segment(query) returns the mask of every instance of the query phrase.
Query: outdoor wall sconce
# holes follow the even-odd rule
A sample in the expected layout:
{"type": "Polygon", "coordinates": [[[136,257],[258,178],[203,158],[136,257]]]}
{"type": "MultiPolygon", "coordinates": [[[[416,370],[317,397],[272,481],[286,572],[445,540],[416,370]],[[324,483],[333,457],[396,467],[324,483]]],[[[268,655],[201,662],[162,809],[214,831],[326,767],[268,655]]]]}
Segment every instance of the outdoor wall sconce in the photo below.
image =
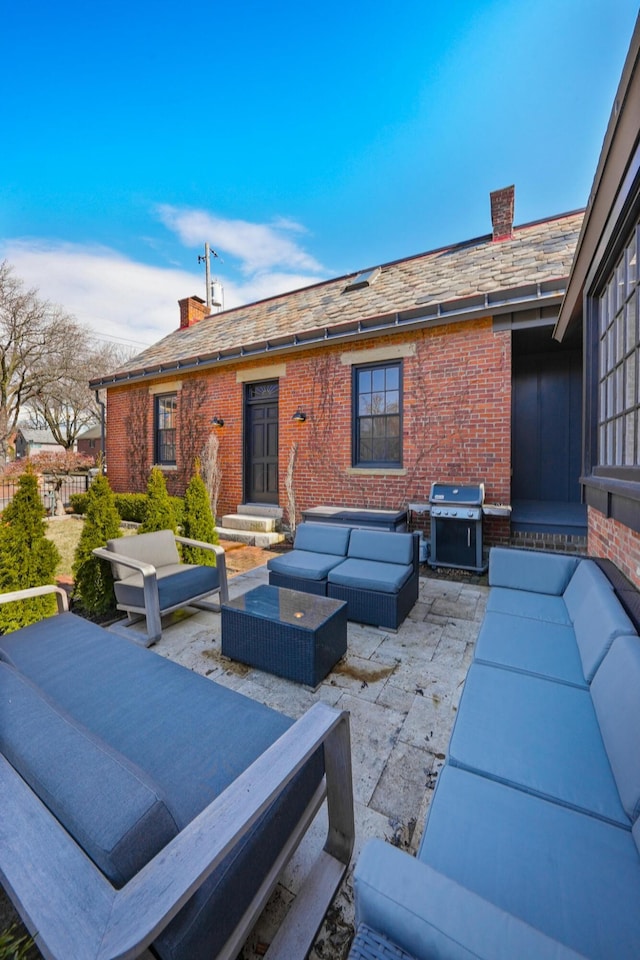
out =
{"type": "Polygon", "coordinates": [[[299,407],[292,417],[292,421],[299,423],[304,423],[308,417],[306,415],[299,407]]]}
{"type": "Polygon", "coordinates": [[[212,424],[217,427],[222,428],[224,425],[224,419],[218,416],[215,416],[211,421],[212,424]]]}

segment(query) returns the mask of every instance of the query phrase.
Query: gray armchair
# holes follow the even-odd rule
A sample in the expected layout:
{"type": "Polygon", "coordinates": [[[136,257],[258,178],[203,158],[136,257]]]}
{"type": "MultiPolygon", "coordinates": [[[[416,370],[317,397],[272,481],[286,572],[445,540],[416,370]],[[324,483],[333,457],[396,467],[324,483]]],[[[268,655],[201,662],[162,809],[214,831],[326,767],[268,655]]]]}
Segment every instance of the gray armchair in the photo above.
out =
{"type": "Polygon", "coordinates": [[[220,601],[228,600],[228,590],[224,549],[218,546],[175,535],[170,529],[123,538],[109,540],[105,548],[93,549],[93,554],[111,563],[117,608],[126,612],[131,623],[146,619],[146,634],[127,628],[127,633],[149,646],[159,640],[162,632],[161,616],[183,607],[190,606],[218,611],[219,604],[206,599],[217,592],[220,601]],[[216,567],[181,563],[176,542],[212,551],[216,554],[216,567]]]}

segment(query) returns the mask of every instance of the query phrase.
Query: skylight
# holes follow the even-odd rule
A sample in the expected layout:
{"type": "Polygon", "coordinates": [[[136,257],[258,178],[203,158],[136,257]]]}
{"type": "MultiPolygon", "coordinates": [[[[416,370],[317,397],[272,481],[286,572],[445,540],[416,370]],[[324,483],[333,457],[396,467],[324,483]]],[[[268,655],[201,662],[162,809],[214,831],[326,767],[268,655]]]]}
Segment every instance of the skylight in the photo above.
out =
{"type": "Polygon", "coordinates": [[[381,266],[376,267],[359,273],[350,280],[345,287],[345,292],[363,288],[372,285],[380,274],[381,272],[381,266]]]}

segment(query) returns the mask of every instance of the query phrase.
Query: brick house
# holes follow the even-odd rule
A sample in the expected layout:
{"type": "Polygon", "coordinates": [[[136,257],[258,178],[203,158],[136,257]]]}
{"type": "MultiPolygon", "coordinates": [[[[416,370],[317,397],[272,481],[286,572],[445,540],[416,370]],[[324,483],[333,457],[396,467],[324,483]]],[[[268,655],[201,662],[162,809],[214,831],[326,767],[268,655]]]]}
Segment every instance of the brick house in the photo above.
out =
{"type": "Polygon", "coordinates": [[[116,491],[144,489],[151,465],[158,464],[165,470],[170,491],[181,493],[210,430],[218,432],[223,479],[218,514],[235,513],[238,504],[260,503],[289,508],[285,480],[292,456],[296,515],[315,505],[405,509],[409,503],[426,503],[432,481],[484,482],[486,502],[525,505],[521,529],[515,508],[511,520],[493,516],[485,521],[485,542],[507,542],[512,535],[529,536],[532,529],[566,538],[585,533],[579,486],[581,344],[577,336],[560,346],[552,337],[582,221],[582,211],[513,227],[514,188],[491,194],[493,232],[487,236],[397,261],[212,315],[197,296],[180,301],[180,328],[127,363],[112,375],[91,382],[92,389],[107,387],[108,423],[107,454],[110,482],[116,491]]]}
{"type": "Polygon", "coordinates": [[[640,282],[638,268],[638,249],[640,245],[640,21],[638,17],[603,144],[567,290],[554,335],[563,344],[584,333],[584,426],[580,479],[588,509],[588,550],[594,555],[611,560],[636,586],[640,587],[640,331],[638,327],[640,310],[640,282]]]}
{"type": "Polygon", "coordinates": [[[102,429],[101,425],[96,425],[89,428],[77,437],[77,452],[86,456],[96,459],[101,451],[102,433],[102,429]]]}
{"type": "Polygon", "coordinates": [[[22,426],[17,429],[15,437],[15,447],[16,459],[23,459],[37,453],[63,453],[65,448],[56,441],[51,431],[47,428],[34,428],[26,426],[22,426]]]}

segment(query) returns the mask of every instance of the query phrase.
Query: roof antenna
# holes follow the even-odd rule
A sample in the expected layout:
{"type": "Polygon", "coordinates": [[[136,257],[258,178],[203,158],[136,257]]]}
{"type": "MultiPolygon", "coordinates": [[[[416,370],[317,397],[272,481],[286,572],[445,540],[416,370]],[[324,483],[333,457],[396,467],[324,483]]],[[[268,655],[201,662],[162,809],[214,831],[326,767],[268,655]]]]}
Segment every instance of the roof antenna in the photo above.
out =
{"type": "Polygon", "coordinates": [[[198,255],[198,264],[205,263],[206,306],[210,311],[212,304],[212,290],[210,268],[210,261],[212,256],[217,259],[220,259],[216,251],[212,249],[208,243],[205,243],[204,248],[204,255],[198,255]]]}

